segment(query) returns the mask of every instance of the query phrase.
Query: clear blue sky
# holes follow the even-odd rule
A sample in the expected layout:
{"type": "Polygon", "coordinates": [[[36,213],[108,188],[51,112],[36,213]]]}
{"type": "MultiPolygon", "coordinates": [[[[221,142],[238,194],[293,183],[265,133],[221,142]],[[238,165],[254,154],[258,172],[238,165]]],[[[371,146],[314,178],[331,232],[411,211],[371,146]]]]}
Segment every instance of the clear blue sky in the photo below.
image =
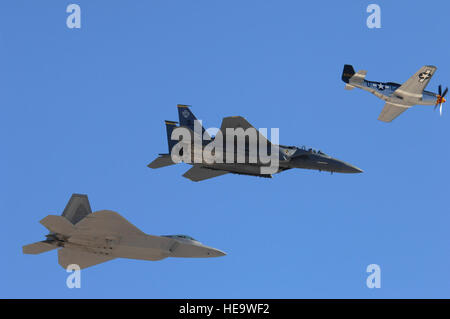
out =
{"type": "Polygon", "coordinates": [[[438,15],[450,9],[447,1],[376,1],[382,9],[382,29],[371,30],[366,27],[366,8],[372,1],[37,1],[4,0],[0,4],[0,140],[1,149],[0,208],[2,216],[2,252],[0,297],[119,298],[341,298],[450,297],[449,135],[450,110],[445,108],[443,117],[426,106],[416,106],[388,125],[376,120],[384,103],[365,91],[346,91],[340,77],[345,62],[368,71],[368,80],[404,82],[425,63],[439,67],[428,88],[436,92],[438,84],[450,85],[449,45],[446,37],[450,21],[438,15]],[[164,120],[177,120],[176,103],[192,104],[192,111],[209,127],[218,127],[223,116],[243,115],[256,127],[280,128],[280,143],[290,145],[308,145],[364,169],[364,174],[350,175],[294,170],[276,175],[273,179],[228,175],[195,184],[181,176],[190,166],[184,164],[154,171],[145,166],[167,148],[164,120]],[[43,239],[47,230],[37,222],[48,214],[60,214],[72,193],[88,193],[93,210],[109,209],[117,211],[148,234],[184,233],[229,253],[226,257],[211,259],[170,259],[154,262],[119,259],[82,271],[82,289],[68,289],[64,283],[68,274],[58,265],[55,251],[35,256],[21,254],[22,245],[43,239]],[[73,31],[66,27],[67,4],[78,3],[82,10],[82,29],[73,31]],[[381,289],[366,288],[366,266],[373,263],[381,265],[381,289]]]}

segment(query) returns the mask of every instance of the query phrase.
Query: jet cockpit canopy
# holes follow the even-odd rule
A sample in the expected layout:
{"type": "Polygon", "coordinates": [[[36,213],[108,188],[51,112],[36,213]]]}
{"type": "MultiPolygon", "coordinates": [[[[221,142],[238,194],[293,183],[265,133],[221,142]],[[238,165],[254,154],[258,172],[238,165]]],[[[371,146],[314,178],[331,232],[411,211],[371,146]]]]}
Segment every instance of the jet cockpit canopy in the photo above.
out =
{"type": "Polygon", "coordinates": [[[190,236],[181,234],[176,234],[178,235],[164,235],[161,237],[176,238],[185,239],[194,241],[198,241],[197,240],[190,236]]]}

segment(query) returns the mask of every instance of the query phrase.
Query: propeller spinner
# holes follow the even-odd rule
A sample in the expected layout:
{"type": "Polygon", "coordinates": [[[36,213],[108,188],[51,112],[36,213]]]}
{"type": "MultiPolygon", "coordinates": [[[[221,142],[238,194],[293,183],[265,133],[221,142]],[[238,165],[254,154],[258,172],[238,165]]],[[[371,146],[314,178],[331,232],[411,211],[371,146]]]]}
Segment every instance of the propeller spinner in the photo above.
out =
{"type": "Polygon", "coordinates": [[[442,87],[440,84],[438,88],[438,93],[436,103],[434,108],[436,111],[436,109],[439,104],[440,115],[442,116],[442,104],[446,102],[446,99],[444,98],[448,91],[448,86],[442,93],[442,87]]]}

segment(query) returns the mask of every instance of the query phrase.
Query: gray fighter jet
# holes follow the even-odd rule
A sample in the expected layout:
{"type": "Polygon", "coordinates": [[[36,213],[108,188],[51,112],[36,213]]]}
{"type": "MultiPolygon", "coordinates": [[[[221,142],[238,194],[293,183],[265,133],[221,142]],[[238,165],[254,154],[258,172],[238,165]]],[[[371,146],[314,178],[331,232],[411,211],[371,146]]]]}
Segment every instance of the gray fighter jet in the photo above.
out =
{"type": "MultiPolygon", "coordinates": [[[[344,173],[361,173],[362,170],[352,165],[329,156],[321,151],[317,151],[311,148],[280,145],[276,145],[278,152],[278,168],[274,174],[294,168],[313,169],[313,170],[344,173]]],[[[201,163],[193,161],[185,162],[194,166],[182,176],[193,181],[200,181],[230,173],[271,178],[272,174],[261,173],[261,168],[268,165],[260,161],[252,162],[248,161],[250,145],[246,138],[244,152],[245,162],[241,163],[230,163],[222,162],[220,163],[208,161],[203,158],[201,163]]],[[[197,123],[197,131],[203,136],[202,141],[202,146],[204,150],[208,144],[215,141],[216,137],[209,136],[208,131],[201,126],[201,130],[198,130],[199,122],[195,116],[190,110],[188,105],[178,105],[179,121],[180,126],[177,126],[178,122],[170,121],[165,121],[168,143],[169,153],[165,154],[161,154],[147,166],[153,169],[169,166],[175,164],[171,153],[175,146],[179,141],[173,139],[173,132],[177,127],[185,128],[195,135],[195,123],[197,123]]],[[[254,129],[257,133],[257,145],[266,145],[270,154],[271,143],[245,119],[239,116],[233,116],[224,118],[221,125],[220,130],[224,141],[235,136],[228,136],[226,132],[228,128],[246,130],[250,128],[254,129]]],[[[232,152],[236,158],[239,152],[237,147],[233,147],[231,150],[226,148],[226,142],[222,142],[223,153],[232,152]]],[[[181,147],[181,154],[185,150],[181,147]]]]}
{"type": "Polygon", "coordinates": [[[59,248],[58,253],[59,264],[65,268],[72,264],[76,264],[82,269],[117,258],[126,258],[155,261],[170,257],[179,257],[200,258],[224,256],[225,253],[217,249],[206,246],[191,237],[184,235],[176,235],[156,236],[146,234],[137,228],[116,212],[103,210],[92,213],[87,195],[73,194],[61,216],[49,215],[39,222],[51,232],[46,236],[46,240],[23,246],[23,254],[38,254],[59,248]]]}

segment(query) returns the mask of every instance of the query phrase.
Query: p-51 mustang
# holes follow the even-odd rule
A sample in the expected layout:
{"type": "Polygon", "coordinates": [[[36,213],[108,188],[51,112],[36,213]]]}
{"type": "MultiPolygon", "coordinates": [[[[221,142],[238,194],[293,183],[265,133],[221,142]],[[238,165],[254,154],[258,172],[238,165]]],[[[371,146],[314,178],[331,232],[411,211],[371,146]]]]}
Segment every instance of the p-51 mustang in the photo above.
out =
{"type": "MultiPolygon", "coordinates": [[[[217,147],[223,147],[223,153],[228,153],[234,158],[244,153],[245,162],[206,162],[204,156],[199,162],[191,161],[184,161],[194,166],[182,176],[196,182],[223,175],[229,173],[271,178],[273,174],[294,168],[300,168],[324,171],[346,173],[360,173],[363,171],[352,165],[331,157],[320,151],[316,151],[311,148],[277,145],[270,142],[245,119],[239,116],[224,117],[219,131],[224,141],[229,141],[234,140],[235,136],[229,134],[229,130],[249,130],[255,132],[258,141],[255,143],[245,140],[245,146],[244,151],[238,151],[237,145],[231,145],[232,149],[226,146],[227,142],[220,145],[217,137],[219,133],[214,137],[210,137],[208,133],[202,126],[198,127],[198,133],[205,137],[206,136],[208,141],[202,138],[200,146],[202,150],[206,150],[210,142],[215,144],[215,152],[218,154],[217,147]],[[264,173],[261,169],[267,165],[258,160],[253,162],[249,160],[252,148],[256,144],[258,145],[258,152],[266,146],[271,150],[270,157],[277,160],[277,164],[273,173],[264,173]],[[273,147],[274,153],[271,152],[273,147]]],[[[175,149],[175,145],[179,141],[172,139],[176,128],[185,128],[195,136],[195,123],[199,123],[198,121],[187,105],[178,105],[179,119],[180,126],[177,126],[177,122],[169,121],[165,121],[168,143],[169,153],[165,154],[161,154],[147,166],[154,169],[176,164],[173,160],[171,153],[186,152],[184,148],[180,150],[175,149]]]]}
{"type": "Polygon", "coordinates": [[[447,101],[444,98],[448,91],[447,87],[442,93],[442,86],[438,85],[438,94],[424,90],[437,68],[434,66],[424,66],[403,84],[399,84],[391,82],[377,82],[365,80],[367,71],[361,70],[355,73],[354,69],[352,65],[344,65],[342,79],[346,84],[345,89],[350,90],[356,87],[372,93],[386,102],[386,103],[378,119],[384,122],[390,122],[406,110],[414,105],[434,105],[434,110],[439,106],[441,116],[442,114],[442,104],[447,101]]]}

